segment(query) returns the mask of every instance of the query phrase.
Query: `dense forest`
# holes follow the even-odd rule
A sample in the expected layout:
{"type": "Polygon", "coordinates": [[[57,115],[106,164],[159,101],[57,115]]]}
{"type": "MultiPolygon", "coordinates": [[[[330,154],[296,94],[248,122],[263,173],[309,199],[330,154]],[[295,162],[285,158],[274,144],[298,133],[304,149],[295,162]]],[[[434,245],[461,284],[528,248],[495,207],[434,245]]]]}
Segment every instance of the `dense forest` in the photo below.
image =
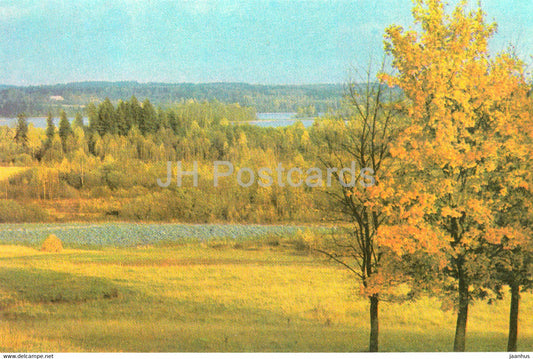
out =
{"type": "Polygon", "coordinates": [[[213,161],[231,161],[237,170],[242,167],[258,168],[263,167],[275,168],[281,162],[285,169],[296,166],[304,168],[314,165],[324,138],[321,132],[326,130],[329,120],[325,119],[308,130],[299,122],[287,128],[268,128],[238,123],[256,117],[253,109],[235,104],[189,101],[165,109],[155,108],[149,100],[140,102],[134,97],[114,105],[108,98],[98,104],[91,103],[87,107],[89,125],[85,127],[80,112],[71,124],[65,111],[61,111],[59,123],[54,123],[54,114],[49,112],[46,129],[40,129],[28,124],[25,116],[20,114],[16,128],[0,127],[0,164],[20,168],[20,172],[5,179],[2,185],[2,207],[0,211],[0,221],[71,220],[118,218],[134,220],[172,220],[190,222],[225,221],[264,223],[294,221],[299,222],[318,221],[322,218],[318,210],[322,196],[311,188],[274,186],[265,189],[257,184],[244,188],[229,179],[216,189],[213,185],[213,161]],[[200,183],[198,188],[189,185],[160,188],[157,184],[157,178],[166,178],[166,161],[183,161],[184,170],[191,170],[193,161],[199,161],[200,183]]]}
{"type": "Polygon", "coordinates": [[[7,86],[0,86],[0,116],[13,117],[22,112],[29,116],[45,116],[49,109],[57,110],[64,109],[70,117],[78,111],[82,111],[86,104],[95,101],[99,102],[108,97],[114,104],[119,100],[127,100],[132,96],[142,99],[149,98],[155,106],[161,106],[165,107],[192,99],[199,101],[212,101],[216,100],[226,103],[237,103],[244,107],[253,107],[259,112],[297,112],[301,109],[313,106],[317,112],[326,112],[331,109],[336,109],[340,106],[343,86],[338,84],[298,85],[256,85],[241,83],[220,83],[198,84],[185,83],[177,84],[124,82],[81,82],[65,84],[21,87],[7,86]]]}

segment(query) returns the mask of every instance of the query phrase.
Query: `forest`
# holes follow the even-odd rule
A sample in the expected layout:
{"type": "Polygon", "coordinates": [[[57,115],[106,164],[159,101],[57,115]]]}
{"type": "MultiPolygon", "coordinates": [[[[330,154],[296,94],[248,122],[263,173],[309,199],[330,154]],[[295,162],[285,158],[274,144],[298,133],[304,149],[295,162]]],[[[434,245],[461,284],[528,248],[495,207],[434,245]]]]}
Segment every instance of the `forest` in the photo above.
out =
{"type": "Polygon", "coordinates": [[[64,109],[70,117],[78,111],[83,111],[88,102],[96,101],[103,101],[106,97],[115,103],[119,100],[128,100],[132,95],[142,99],[149,98],[155,106],[161,106],[165,107],[192,99],[199,101],[218,101],[226,103],[237,103],[244,107],[253,107],[259,112],[296,112],[301,108],[314,106],[318,112],[326,112],[332,109],[336,109],[340,106],[343,84],[291,85],[256,85],[241,83],[176,84],[125,82],[80,82],[65,84],[21,87],[11,86],[0,86],[0,116],[7,117],[14,117],[19,113],[24,113],[29,116],[45,116],[50,109],[57,111],[64,109]]]}
{"type": "Polygon", "coordinates": [[[79,113],[71,125],[64,110],[60,114],[59,124],[55,124],[53,114],[48,114],[47,129],[39,129],[27,124],[26,117],[19,115],[17,128],[2,127],[0,145],[1,163],[19,168],[19,172],[5,180],[3,198],[8,200],[1,215],[2,221],[14,221],[41,220],[43,216],[37,216],[25,210],[12,211],[20,206],[38,206],[51,210],[48,220],[102,219],[117,218],[135,220],[171,220],[191,222],[226,221],[262,223],[293,221],[313,221],[319,219],[317,196],[309,189],[270,188],[266,189],[256,186],[245,189],[229,183],[227,190],[221,191],[212,187],[212,173],[201,176],[203,182],[196,189],[191,186],[163,189],[157,186],[156,179],[166,177],[166,161],[183,161],[186,169],[193,160],[200,161],[200,171],[212,171],[213,161],[231,161],[237,169],[243,166],[255,167],[281,162],[288,168],[309,163],[316,157],[319,134],[325,127],[319,124],[308,130],[301,123],[285,128],[263,128],[244,123],[255,116],[253,109],[233,104],[189,101],[166,110],[154,108],[149,100],[140,102],[133,96],[128,102],[120,101],[115,107],[109,100],[86,106],[90,125],[85,126],[79,113]]]}

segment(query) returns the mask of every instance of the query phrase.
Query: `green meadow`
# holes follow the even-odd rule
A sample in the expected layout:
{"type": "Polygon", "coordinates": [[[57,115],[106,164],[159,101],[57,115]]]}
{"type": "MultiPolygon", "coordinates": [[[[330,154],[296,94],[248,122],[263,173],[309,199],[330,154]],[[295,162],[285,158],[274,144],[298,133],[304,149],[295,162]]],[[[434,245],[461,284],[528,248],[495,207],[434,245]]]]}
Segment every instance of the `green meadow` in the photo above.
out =
{"type": "MultiPolygon", "coordinates": [[[[356,352],[367,350],[369,326],[366,300],[358,296],[359,284],[342,268],[310,253],[293,241],[254,240],[235,242],[214,240],[209,242],[137,246],[124,248],[74,249],[68,247],[59,253],[44,253],[34,246],[0,245],[0,351],[73,352],[174,352],[219,351],[225,352],[266,351],[356,352]]],[[[455,312],[442,310],[439,300],[426,297],[407,303],[380,303],[380,351],[451,351],[453,344],[455,312]]],[[[506,347],[509,300],[505,299],[494,304],[476,302],[471,308],[467,336],[467,351],[504,351],[506,347]]],[[[533,295],[523,294],[521,305],[518,350],[533,349],[533,329],[527,323],[533,315],[533,295]]]]}

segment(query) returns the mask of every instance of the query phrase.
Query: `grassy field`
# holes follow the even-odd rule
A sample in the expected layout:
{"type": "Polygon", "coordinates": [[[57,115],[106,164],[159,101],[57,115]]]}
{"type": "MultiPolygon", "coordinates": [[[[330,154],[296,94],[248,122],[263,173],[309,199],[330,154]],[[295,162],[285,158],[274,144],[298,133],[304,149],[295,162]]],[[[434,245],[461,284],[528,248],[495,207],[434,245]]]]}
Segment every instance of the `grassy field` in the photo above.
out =
{"type": "MultiPolygon", "coordinates": [[[[235,245],[214,241],[210,243],[183,244],[170,246],[88,249],[68,249],[56,254],[47,254],[30,247],[0,244],[0,351],[169,351],[365,351],[367,344],[368,326],[367,303],[356,295],[357,286],[343,269],[283,243],[276,245],[253,242],[235,245]]],[[[439,302],[428,297],[412,303],[383,303],[380,309],[381,351],[449,351],[453,347],[454,313],[440,310],[439,302]]],[[[508,303],[507,299],[494,305],[476,303],[471,310],[468,326],[467,349],[473,351],[503,351],[506,347],[508,303]]],[[[518,350],[533,350],[533,329],[526,324],[533,315],[533,295],[523,295],[518,350]]]]}

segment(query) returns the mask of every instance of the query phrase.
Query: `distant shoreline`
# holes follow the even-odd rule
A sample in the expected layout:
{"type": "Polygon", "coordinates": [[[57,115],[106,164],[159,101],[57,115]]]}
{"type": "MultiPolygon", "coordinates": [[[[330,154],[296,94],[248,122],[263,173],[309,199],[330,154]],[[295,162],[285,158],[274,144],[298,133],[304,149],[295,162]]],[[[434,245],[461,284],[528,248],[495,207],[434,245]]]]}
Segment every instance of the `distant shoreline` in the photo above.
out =
{"type": "MultiPolygon", "coordinates": [[[[256,114],[257,118],[253,120],[243,121],[229,121],[233,124],[261,124],[272,123],[274,126],[276,122],[280,122],[278,125],[272,127],[282,127],[287,126],[299,121],[305,121],[304,124],[311,121],[313,122],[317,120],[320,116],[301,118],[291,117],[297,114],[296,113],[290,112],[265,112],[256,114]],[[261,118],[261,115],[272,116],[272,118],[261,118]],[[290,124],[285,122],[291,122],[290,124]]],[[[27,118],[29,123],[34,125],[37,128],[46,128],[46,116],[32,116],[27,118]]],[[[15,126],[17,119],[16,117],[0,117],[0,126],[15,126]]],[[[88,117],[84,116],[83,120],[85,124],[88,124],[88,117]]],[[[58,116],[54,116],[55,123],[57,126],[59,118],[58,116]]],[[[71,122],[74,120],[74,117],[68,117],[71,122]]]]}

